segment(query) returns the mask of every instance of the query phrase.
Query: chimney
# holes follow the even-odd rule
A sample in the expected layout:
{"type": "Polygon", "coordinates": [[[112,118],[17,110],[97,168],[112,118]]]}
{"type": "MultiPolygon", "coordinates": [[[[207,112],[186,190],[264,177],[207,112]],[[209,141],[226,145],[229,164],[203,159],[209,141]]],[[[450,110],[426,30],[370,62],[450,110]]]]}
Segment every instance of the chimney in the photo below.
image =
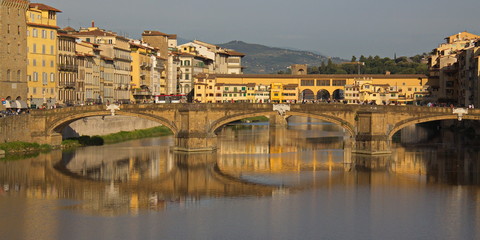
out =
{"type": "Polygon", "coordinates": [[[95,23],[94,20],[92,20],[91,25],[92,29],[93,28],[95,27],[95,23]]]}

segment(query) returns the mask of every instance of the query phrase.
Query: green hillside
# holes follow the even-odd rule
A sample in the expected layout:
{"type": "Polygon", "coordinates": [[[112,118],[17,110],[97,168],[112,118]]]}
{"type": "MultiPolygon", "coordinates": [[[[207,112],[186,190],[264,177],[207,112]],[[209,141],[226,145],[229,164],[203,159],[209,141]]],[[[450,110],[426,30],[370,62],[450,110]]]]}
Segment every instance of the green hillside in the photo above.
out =
{"type": "MultiPolygon", "coordinates": [[[[280,71],[286,71],[288,66],[295,64],[307,64],[310,66],[320,66],[322,62],[326,62],[328,58],[318,54],[307,51],[302,51],[271,47],[257,44],[252,44],[239,41],[233,41],[223,44],[216,44],[219,46],[226,48],[235,50],[246,54],[242,61],[242,63],[246,68],[243,73],[250,74],[262,74],[277,73],[280,71]]],[[[346,61],[339,58],[332,58],[332,62],[336,63],[346,61]]]]}

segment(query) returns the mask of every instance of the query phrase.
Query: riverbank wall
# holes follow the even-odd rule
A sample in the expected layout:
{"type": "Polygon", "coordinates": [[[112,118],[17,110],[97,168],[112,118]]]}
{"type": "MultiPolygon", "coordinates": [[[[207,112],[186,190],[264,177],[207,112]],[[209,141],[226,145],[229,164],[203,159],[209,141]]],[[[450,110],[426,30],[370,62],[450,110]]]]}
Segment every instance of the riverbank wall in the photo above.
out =
{"type": "Polygon", "coordinates": [[[106,135],[123,131],[131,131],[155,127],[159,126],[162,124],[144,119],[126,116],[116,116],[108,116],[90,117],[81,119],[71,123],[71,124],[63,129],[62,134],[63,139],[78,137],[85,135],[89,136],[100,135],[106,135]]]}

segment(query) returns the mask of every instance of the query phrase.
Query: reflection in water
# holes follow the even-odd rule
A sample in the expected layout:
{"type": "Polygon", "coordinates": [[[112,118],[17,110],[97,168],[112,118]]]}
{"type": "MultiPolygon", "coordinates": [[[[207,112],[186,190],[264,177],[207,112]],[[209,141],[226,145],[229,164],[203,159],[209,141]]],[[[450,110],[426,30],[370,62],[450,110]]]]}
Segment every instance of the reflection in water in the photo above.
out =
{"type": "MultiPolygon", "coordinates": [[[[355,212],[355,206],[375,206],[395,199],[399,192],[403,200],[415,202],[412,197],[423,192],[434,192],[433,198],[427,198],[425,204],[436,201],[439,186],[473,185],[469,188],[445,188],[450,194],[445,207],[460,208],[465,193],[470,199],[468,204],[473,204],[476,213],[480,214],[479,202],[480,168],[479,153],[478,149],[444,149],[437,146],[407,147],[397,144],[392,155],[369,156],[352,154],[345,131],[334,125],[301,118],[291,118],[288,129],[273,128],[260,124],[235,125],[224,128],[219,135],[219,148],[217,153],[180,154],[169,151],[173,143],[171,137],[155,138],[99,147],[82,148],[70,153],[54,152],[34,158],[11,162],[0,162],[0,201],[6,202],[14,208],[29,204],[17,199],[27,199],[39,203],[44,200],[64,199],[76,201],[61,204],[61,209],[72,209],[93,215],[113,216],[122,215],[138,215],[140,210],[157,211],[200,204],[206,201],[219,198],[237,201],[254,197],[260,197],[273,204],[279,196],[296,198],[308,193],[309,199],[299,204],[312,204],[311,199],[320,198],[316,194],[320,192],[333,199],[332,206],[355,212]],[[338,188],[343,189],[337,200],[338,188]],[[379,193],[370,189],[383,189],[379,193]]],[[[365,216],[372,217],[383,214],[374,209],[365,216]]],[[[450,208],[448,215],[459,216],[450,208]]],[[[382,209],[388,213],[389,209],[382,209]]]]}

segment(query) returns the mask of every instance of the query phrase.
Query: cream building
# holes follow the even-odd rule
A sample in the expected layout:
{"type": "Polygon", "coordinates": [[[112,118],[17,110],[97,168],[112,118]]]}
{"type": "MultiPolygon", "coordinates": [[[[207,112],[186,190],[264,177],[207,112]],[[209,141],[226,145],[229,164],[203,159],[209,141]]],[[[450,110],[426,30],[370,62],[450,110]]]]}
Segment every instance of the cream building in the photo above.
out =
{"type": "Polygon", "coordinates": [[[83,85],[83,89],[77,92],[77,94],[80,104],[100,104],[102,101],[100,79],[100,52],[99,45],[89,42],[81,42],[76,44],[77,56],[78,72],[78,76],[77,80],[79,84],[83,85]]]}
{"type": "MultiPolygon", "coordinates": [[[[70,33],[83,41],[98,44],[98,47],[101,51],[101,55],[114,60],[113,89],[113,100],[117,102],[130,102],[133,97],[131,95],[131,64],[132,60],[130,52],[130,39],[119,36],[116,33],[102,30],[97,27],[96,28],[92,22],[92,27],[86,29],[82,28],[79,32],[70,33]]],[[[100,96],[98,100],[100,103],[105,101],[100,96]]]]}
{"type": "Polygon", "coordinates": [[[72,105],[77,103],[76,92],[76,88],[79,86],[76,86],[78,71],[78,66],[76,60],[76,38],[68,34],[59,31],[57,36],[58,40],[58,52],[57,57],[58,75],[57,82],[57,100],[59,104],[63,104],[72,105]]]}
{"type": "Polygon", "coordinates": [[[429,79],[428,79],[432,94],[433,100],[445,103],[453,103],[467,105],[473,102],[474,97],[471,90],[474,86],[472,84],[465,81],[465,76],[459,76],[459,57],[461,52],[465,50],[474,48],[476,43],[480,38],[480,36],[466,32],[461,32],[445,38],[445,42],[432,51],[432,55],[429,58],[428,62],[429,72],[429,79]]]}
{"type": "Polygon", "coordinates": [[[163,95],[168,94],[175,94],[180,93],[180,86],[178,85],[179,77],[179,73],[180,61],[177,54],[177,35],[173,34],[167,34],[162,32],[149,30],[145,30],[142,34],[142,41],[157,49],[158,49],[158,60],[157,67],[161,72],[160,84],[160,88],[159,93],[163,95]]]}
{"type": "Polygon", "coordinates": [[[180,51],[186,51],[190,52],[192,47],[195,49],[196,55],[204,57],[213,61],[213,65],[209,69],[208,73],[223,74],[242,74],[243,72],[242,59],[245,55],[244,54],[230,49],[226,49],[216,45],[197,40],[193,40],[195,41],[178,46],[180,51]]]}

